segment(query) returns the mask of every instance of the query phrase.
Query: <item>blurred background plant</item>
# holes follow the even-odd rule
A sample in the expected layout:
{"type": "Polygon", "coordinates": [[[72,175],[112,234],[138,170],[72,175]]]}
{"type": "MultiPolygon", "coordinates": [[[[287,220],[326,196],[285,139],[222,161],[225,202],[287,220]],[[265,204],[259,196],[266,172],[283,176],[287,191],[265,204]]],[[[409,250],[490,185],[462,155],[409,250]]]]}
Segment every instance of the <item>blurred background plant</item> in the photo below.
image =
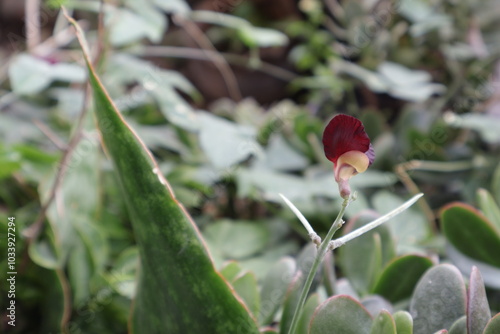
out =
{"type": "MultiPolygon", "coordinates": [[[[132,0],[108,2],[69,0],[63,3],[83,28],[102,81],[116,105],[159,162],[159,168],[200,229],[217,267],[234,286],[262,326],[286,334],[302,272],[310,265],[312,250],[305,231],[277,195],[281,192],[301,210],[320,235],[327,232],[341,204],[329,162],[323,156],[320,140],[325,123],[339,111],[361,118],[374,145],[377,158],[371,169],[351,180],[359,198],[349,206],[343,234],[400,205],[411,194],[425,192],[425,197],[415,206],[372,233],[350,243],[328,258],[304,311],[303,333],[316,307],[330,296],[329,304],[344,306],[372,325],[355,300],[360,300],[376,320],[382,307],[396,316],[396,311],[409,310],[415,319],[415,334],[468,326],[465,322],[467,296],[462,278],[456,269],[439,263],[452,263],[480,289],[482,283],[472,265],[480,269],[492,315],[500,311],[500,170],[499,29],[500,5],[499,1],[353,0],[249,1],[213,0],[132,0]],[[426,273],[453,280],[450,294],[462,301],[440,324],[423,324],[414,316],[427,306],[432,295],[419,279],[426,273]]],[[[60,1],[0,1],[0,26],[0,213],[1,239],[6,240],[8,217],[16,216],[17,327],[7,326],[6,309],[2,303],[2,329],[7,333],[46,333],[64,331],[71,333],[126,333],[130,304],[134,295],[139,252],[124,198],[113,168],[100,146],[100,137],[91,115],[90,90],[86,88],[87,74],[74,31],[58,8],[60,1]]],[[[7,255],[1,255],[1,268],[7,268],[7,255]]],[[[0,242],[1,254],[7,254],[6,242],[0,242]]],[[[1,270],[0,279],[5,282],[7,270],[1,270]]],[[[312,333],[323,333],[320,327],[312,327],[312,333]]],[[[7,294],[3,284],[0,293],[7,294]]]]}

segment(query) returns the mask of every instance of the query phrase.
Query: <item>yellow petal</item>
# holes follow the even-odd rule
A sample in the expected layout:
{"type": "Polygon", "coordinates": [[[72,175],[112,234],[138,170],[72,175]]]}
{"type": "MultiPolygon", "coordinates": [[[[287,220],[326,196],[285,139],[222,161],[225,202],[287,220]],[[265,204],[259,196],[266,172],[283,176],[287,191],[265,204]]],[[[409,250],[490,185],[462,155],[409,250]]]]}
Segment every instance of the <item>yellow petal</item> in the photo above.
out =
{"type": "Polygon", "coordinates": [[[355,169],[357,173],[362,173],[368,168],[369,164],[369,160],[368,156],[364,153],[359,151],[350,151],[343,154],[338,158],[337,162],[337,166],[347,165],[351,166],[355,169]]]}

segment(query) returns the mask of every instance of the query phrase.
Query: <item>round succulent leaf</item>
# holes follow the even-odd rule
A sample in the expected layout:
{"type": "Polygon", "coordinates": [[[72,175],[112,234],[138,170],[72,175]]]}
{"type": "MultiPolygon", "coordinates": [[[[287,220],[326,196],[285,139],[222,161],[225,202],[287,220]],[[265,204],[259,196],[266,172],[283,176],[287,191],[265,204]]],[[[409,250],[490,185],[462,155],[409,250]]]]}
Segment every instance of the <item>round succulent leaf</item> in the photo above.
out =
{"type": "Polygon", "coordinates": [[[284,257],[276,263],[263,280],[261,292],[261,309],[259,315],[259,324],[267,324],[271,323],[276,312],[282,304],[285,297],[288,286],[292,282],[297,266],[295,260],[290,257],[284,257]]]}
{"type": "Polygon", "coordinates": [[[485,288],[481,274],[476,266],[473,266],[469,282],[468,292],[467,313],[467,334],[481,334],[491,317],[491,314],[485,288]]]}
{"type": "Polygon", "coordinates": [[[382,272],[375,284],[372,293],[380,295],[393,303],[410,297],[419,279],[434,263],[429,258],[424,256],[410,254],[412,255],[406,255],[396,258],[389,262],[382,272]],[[393,284],[398,281],[397,285],[393,284]]]}
{"type": "Polygon", "coordinates": [[[496,289],[500,289],[500,268],[492,266],[488,264],[478,261],[467,256],[460,252],[449,243],[446,247],[446,252],[447,256],[459,269],[465,276],[469,276],[472,271],[472,266],[477,266],[481,273],[483,278],[484,283],[487,287],[496,289]]]}
{"type": "Polygon", "coordinates": [[[476,209],[468,204],[455,202],[448,205],[443,208],[441,212],[441,222],[443,232],[449,242],[457,249],[464,254],[470,257],[500,268],[500,258],[498,255],[500,252],[500,235],[488,219],[476,209]]]}
{"type": "Polygon", "coordinates": [[[248,308],[254,315],[258,315],[260,304],[260,297],[258,289],[257,280],[255,275],[251,272],[246,272],[246,273],[237,277],[232,281],[232,285],[237,293],[242,299],[248,308]]]}
{"type": "Polygon", "coordinates": [[[287,334],[290,328],[295,311],[297,306],[304,281],[304,276],[301,271],[297,271],[292,281],[288,287],[283,305],[283,311],[280,324],[280,334],[287,334]]]}
{"type": "Polygon", "coordinates": [[[372,322],[372,318],[366,309],[357,301],[350,296],[342,295],[338,295],[328,299],[319,306],[316,310],[311,321],[309,334],[330,334],[334,330],[339,333],[346,334],[369,334],[372,322]]]}
{"type": "Polygon", "coordinates": [[[500,333],[500,312],[490,319],[490,320],[486,326],[485,330],[484,330],[483,334],[496,334],[500,333]]]}
{"type": "Polygon", "coordinates": [[[500,232],[500,209],[496,202],[491,193],[490,193],[485,189],[481,188],[477,190],[477,200],[479,207],[484,214],[489,220],[496,229],[499,234],[500,232]]]}
{"type": "Polygon", "coordinates": [[[310,322],[314,313],[316,309],[320,304],[320,298],[318,294],[314,293],[309,296],[305,304],[299,319],[297,327],[297,333],[307,333],[309,328],[310,322]]]}
{"type": "Polygon", "coordinates": [[[373,320],[373,321],[371,329],[370,334],[396,334],[396,325],[394,320],[390,313],[386,310],[382,310],[373,320]]]}
{"type": "Polygon", "coordinates": [[[227,261],[219,271],[222,276],[228,281],[233,281],[242,270],[243,270],[238,262],[234,261],[227,261]]]}
{"type": "MultiPolygon", "coordinates": [[[[361,293],[365,293],[369,291],[376,278],[381,270],[383,265],[393,257],[395,253],[395,249],[393,240],[388,228],[383,225],[374,229],[351,241],[339,249],[338,262],[343,272],[357,291],[361,293]]],[[[375,212],[364,212],[350,220],[343,229],[345,235],[379,217],[375,212]]]]}
{"type": "Polygon", "coordinates": [[[465,285],[461,274],[457,268],[448,264],[442,264],[433,267],[427,271],[416,286],[410,305],[410,313],[414,320],[414,334],[427,334],[444,328],[448,328],[460,317],[465,315],[466,305],[466,296],[465,285]]]}
{"type": "Polygon", "coordinates": [[[373,317],[377,316],[382,310],[386,310],[390,312],[392,312],[393,309],[392,304],[382,297],[377,295],[370,295],[361,299],[361,303],[366,309],[370,314],[373,317]]]}
{"type": "Polygon", "coordinates": [[[462,316],[462,317],[455,321],[455,322],[451,327],[449,331],[449,334],[468,334],[467,329],[467,323],[466,316],[462,316]]]}
{"type": "Polygon", "coordinates": [[[398,334],[413,334],[413,319],[410,314],[409,312],[403,311],[399,311],[395,313],[394,312],[393,317],[396,325],[397,333],[398,334]]]}

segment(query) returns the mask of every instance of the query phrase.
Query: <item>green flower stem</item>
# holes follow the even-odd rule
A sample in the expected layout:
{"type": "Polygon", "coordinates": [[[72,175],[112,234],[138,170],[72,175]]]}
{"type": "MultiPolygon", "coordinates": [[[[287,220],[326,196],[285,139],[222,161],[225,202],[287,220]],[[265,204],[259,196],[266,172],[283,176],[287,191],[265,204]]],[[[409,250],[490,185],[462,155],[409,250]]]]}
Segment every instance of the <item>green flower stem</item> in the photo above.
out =
{"type": "Polygon", "coordinates": [[[327,235],[319,246],[316,256],[307,277],[300,296],[292,321],[288,334],[294,334],[296,330],[301,312],[305,303],[308,294],[314,278],[323,259],[326,254],[329,250],[329,245],[336,231],[342,226],[343,222],[342,218],[349,203],[349,199],[344,199],[340,210],[338,214],[327,235]]]}

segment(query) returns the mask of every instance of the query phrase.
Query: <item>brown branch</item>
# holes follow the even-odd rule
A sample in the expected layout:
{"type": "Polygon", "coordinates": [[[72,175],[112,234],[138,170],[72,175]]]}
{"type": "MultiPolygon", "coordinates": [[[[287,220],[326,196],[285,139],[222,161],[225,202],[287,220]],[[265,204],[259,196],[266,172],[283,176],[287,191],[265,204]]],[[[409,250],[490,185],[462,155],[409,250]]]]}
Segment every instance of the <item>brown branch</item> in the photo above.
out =
{"type": "Polygon", "coordinates": [[[38,129],[49,138],[49,139],[56,147],[62,151],[66,150],[69,148],[68,147],[49,127],[43,123],[35,119],[34,118],[33,122],[38,129]]]}
{"type": "Polygon", "coordinates": [[[281,67],[265,62],[261,61],[257,67],[252,65],[248,56],[220,52],[186,47],[164,46],[146,46],[138,50],[130,51],[137,55],[149,57],[163,57],[178,58],[193,59],[205,61],[212,61],[214,56],[218,54],[222,56],[226,61],[227,63],[263,72],[283,81],[290,81],[298,78],[300,76],[295,73],[281,67]]]}
{"type": "Polygon", "coordinates": [[[35,47],[41,42],[41,36],[40,13],[40,0],[26,0],[25,13],[25,20],[26,42],[28,51],[32,52],[35,47]]]}
{"type": "Polygon", "coordinates": [[[59,268],[55,270],[61,284],[63,295],[63,312],[60,325],[62,333],[66,334],[70,334],[67,325],[71,317],[72,308],[71,289],[70,285],[67,279],[63,270],[59,268]]]}
{"type": "Polygon", "coordinates": [[[184,28],[185,30],[207,56],[214,64],[220,73],[223,79],[229,95],[234,101],[239,101],[243,98],[240,90],[234,73],[223,56],[218,53],[216,49],[200,28],[195,24],[190,21],[186,20],[178,15],[174,15],[173,20],[176,24],[184,28]],[[205,52],[208,50],[212,51],[211,53],[205,52]]]}
{"type": "Polygon", "coordinates": [[[28,243],[34,242],[39,235],[43,227],[47,211],[54,199],[57,191],[59,188],[66,172],[69,159],[80,139],[84,123],[84,119],[88,110],[89,89],[87,84],[85,89],[83,106],[76,124],[76,129],[72,138],[67,146],[67,148],[64,152],[60,162],[59,168],[52,186],[48,197],[42,206],[35,222],[23,231],[23,235],[28,239],[28,243]]]}
{"type": "MultiPolygon", "coordinates": [[[[396,175],[398,176],[400,180],[405,186],[408,191],[413,195],[419,194],[421,192],[419,188],[415,182],[411,178],[407,172],[411,170],[417,169],[420,165],[420,162],[416,160],[413,160],[396,165],[395,170],[396,175]]],[[[427,219],[432,232],[435,234],[437,231],[437,227],[435,221],[436,218],[432,210],[423,195],[417,202],[421,209],[424,213],[427,219]]]]}

